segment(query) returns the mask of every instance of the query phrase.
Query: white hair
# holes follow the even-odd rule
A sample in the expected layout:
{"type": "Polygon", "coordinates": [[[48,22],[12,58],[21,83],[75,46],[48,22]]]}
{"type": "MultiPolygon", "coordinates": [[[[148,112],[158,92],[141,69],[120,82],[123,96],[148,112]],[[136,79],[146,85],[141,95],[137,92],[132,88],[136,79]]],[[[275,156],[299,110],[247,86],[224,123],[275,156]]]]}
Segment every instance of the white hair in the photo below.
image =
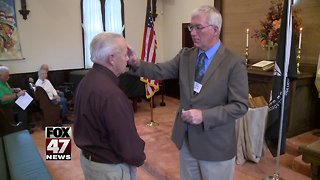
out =
{"type": "Polygon", "coordinates": [[[124,37],[120,34],[108,32],[103,32],[95,36],[91,42],[90,47],[91,57],[91,61],[95,63],[95,62],[102,61],[106,60],[110,54],[120,52],[118,45],[117,39],[122,38],[124,37]]]}
{"type": "Polygon", "coordinates": [[[9,71],[9,68],[5,66],[0,66],[0,74],[4,74],[2,73],[9,71]]]}
{"type": "Polygon", "coordinates": [[[191,17],[192,18],[205,14],[208,16],[208,24],[211,25],[217,26],[219,30],[219,32],[221,32],[222,22],[222,18],[221,14],[215,7],[208,5],[204,5],[198,8],[197,8],[192,12],[191,17]]]}

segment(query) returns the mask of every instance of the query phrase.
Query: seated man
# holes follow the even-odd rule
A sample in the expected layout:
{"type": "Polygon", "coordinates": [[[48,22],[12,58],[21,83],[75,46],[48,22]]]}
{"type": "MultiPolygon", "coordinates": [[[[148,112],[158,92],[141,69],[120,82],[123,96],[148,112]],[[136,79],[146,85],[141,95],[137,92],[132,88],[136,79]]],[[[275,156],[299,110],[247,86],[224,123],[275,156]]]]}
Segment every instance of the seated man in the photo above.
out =
{"type": "Polygon", "coordinates": [[[57,92],[50,82],[47,78],[47,74],[48,72],[44,69],[40,69],[38,72],[38,76],[39,78],[34,85],[42,87],[46,92],[49,98],[52,102],[53,103],[57,104],[60,103],[61,109],[61,116],[63,123],[71,123],[73,122],[68,120],[66,115],[67,111],[67,100],[63,96],[59,96],[57,92]]]}
{"type": "Polygon", "coordinates": [[[25,94],[25,90],[21,90],[20,88],[11,88],[9,84],[7,82],[9,79],[9,68],[5,66],[0,66],[0,106],[7,108],[13,108],[15,115],[17,123],[21,121],[24,127],[29,129],[30,133],[32,133],[32,132],[27,124],[27,113],[15,104],[15,100],[21,96],[23,96],[25,94]]]}

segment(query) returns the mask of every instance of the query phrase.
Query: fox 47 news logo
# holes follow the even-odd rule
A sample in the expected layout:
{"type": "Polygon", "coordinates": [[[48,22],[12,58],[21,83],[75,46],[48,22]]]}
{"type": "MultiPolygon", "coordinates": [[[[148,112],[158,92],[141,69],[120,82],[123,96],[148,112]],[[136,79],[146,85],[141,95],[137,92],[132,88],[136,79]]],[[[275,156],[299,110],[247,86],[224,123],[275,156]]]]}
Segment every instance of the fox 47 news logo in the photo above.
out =
{"type": "Polygon", "coordinates": [[[45,129],[46,143],[46,160],[71,160],[71,138],[72,132],[71,127],[46,127],[45,129]]]}

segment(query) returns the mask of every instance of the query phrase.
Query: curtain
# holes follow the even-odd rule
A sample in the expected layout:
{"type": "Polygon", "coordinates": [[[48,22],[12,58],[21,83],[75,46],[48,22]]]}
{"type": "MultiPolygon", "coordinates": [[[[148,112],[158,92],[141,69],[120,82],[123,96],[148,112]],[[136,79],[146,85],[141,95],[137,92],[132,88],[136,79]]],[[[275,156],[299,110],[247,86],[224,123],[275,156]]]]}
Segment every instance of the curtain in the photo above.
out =
{"type": "Polygon", "coordinates": [[[101,32],[103,32],[103,28],[102,17],[100,0],[83,0],[83,6],[82,4],[83,12],[83,21],[84,41],[85,61],[85,68],[91,68],[93,64],[91,60],[90,59],[90,43],[94,36],[100,33],[101,32]]]}
{"type": "Polygon", "coordinates": [[[119,0],[106,0],[105,3],[105,31],[108,32],[113,32],[117,33],[122,34],[123,29],[122,24],[121,5],[121,1],[119,0]]]}
{"type": "Polygon", "coordinates": [[[90,44],[94,36],[104,31],[109,32],[113,32],[117,33],[122,34],[123,30],[122,19],[122,6],[121,0],[83,0],[82,6],[83,18],[84,42],[85,68],[91,68],[93,64],[90,58],[90,44]],[[102,6],[105,6],[101,10],[102,6]],[[105,20],[103,23],[103,19],[105,20]]]}

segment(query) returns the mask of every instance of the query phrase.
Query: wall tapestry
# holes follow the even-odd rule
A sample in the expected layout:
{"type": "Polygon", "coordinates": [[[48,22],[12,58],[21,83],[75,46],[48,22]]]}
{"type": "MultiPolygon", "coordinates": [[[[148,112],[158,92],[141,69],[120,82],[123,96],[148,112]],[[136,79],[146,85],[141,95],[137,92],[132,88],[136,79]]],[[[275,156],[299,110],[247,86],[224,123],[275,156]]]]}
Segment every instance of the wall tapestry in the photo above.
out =
{"type": "Polygon", "coordinates": [[[13,0],[0,0],[0,60],[12,60],[23,59],[19,37],[18,33],[15,9],[15,1],[13,0]]]}

